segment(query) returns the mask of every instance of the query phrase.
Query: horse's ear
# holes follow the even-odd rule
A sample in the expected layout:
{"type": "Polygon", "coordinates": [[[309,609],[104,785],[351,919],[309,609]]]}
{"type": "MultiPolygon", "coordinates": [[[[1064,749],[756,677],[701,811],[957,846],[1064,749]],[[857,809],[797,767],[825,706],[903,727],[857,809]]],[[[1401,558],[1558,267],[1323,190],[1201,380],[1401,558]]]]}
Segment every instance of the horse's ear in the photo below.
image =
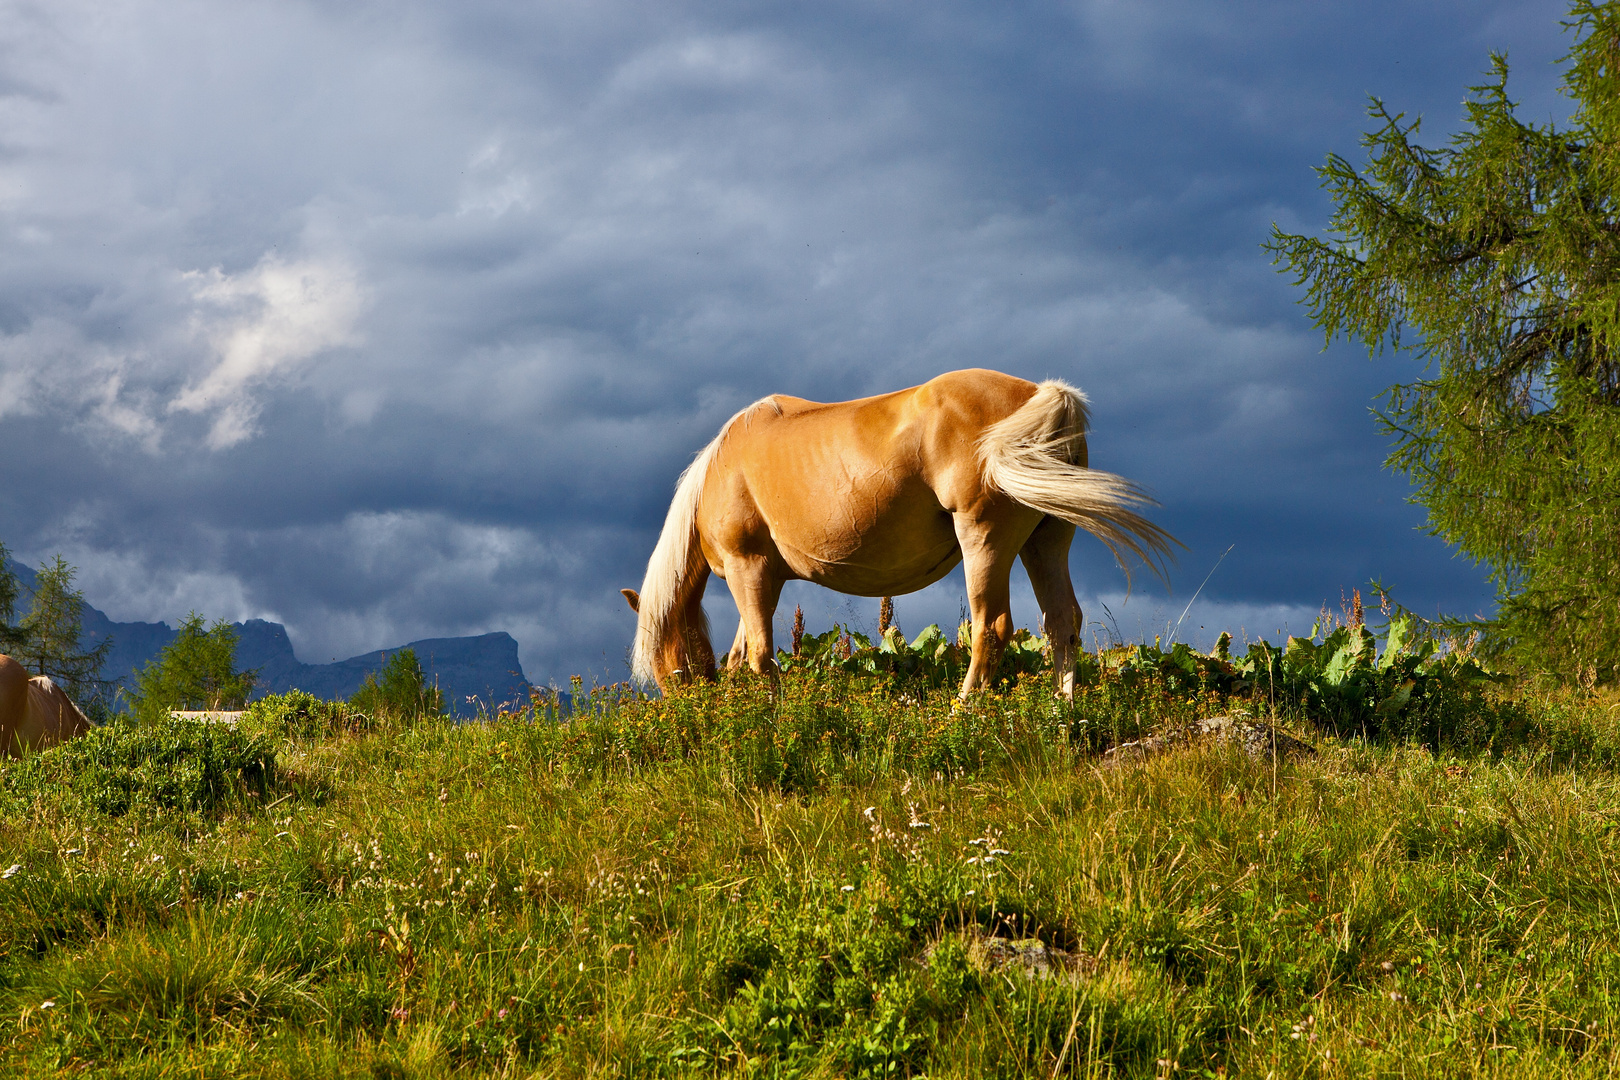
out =
{"type": "Polygon", "coordinates": [[[621,592],[633,612],[639,613],[639,595],[636,590],[628,589],[622,589],[621,592]]]}

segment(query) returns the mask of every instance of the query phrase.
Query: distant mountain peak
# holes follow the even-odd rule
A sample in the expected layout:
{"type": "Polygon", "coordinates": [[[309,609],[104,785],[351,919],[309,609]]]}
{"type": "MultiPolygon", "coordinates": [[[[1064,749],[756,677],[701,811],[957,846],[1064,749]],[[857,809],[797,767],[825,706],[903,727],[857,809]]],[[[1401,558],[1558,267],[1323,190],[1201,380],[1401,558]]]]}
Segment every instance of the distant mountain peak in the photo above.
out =
{"type": "MultiPolygon", "coordinates": [[[[298,689],[329,699],[349,696],[359,688],[367,674],[380,670],[387,656],[406,648],[413,649],[428,681],[438,686],[451,713],[471,716],[506,703],[527,703],[532,687],[522,669],[516,640],[502,630],[474,636],[423,639],[325,664],[310,664],[298,661],[285,625],[256,618],[232,624],[238,630],[237,668],[260,670],[255,696],[298,689]]],[[[83,611],[84,641],[92,646],[110,635],[114,643],[101,675],[133,690],[139,672],[176,638],[176,630],[165,623],[116,622],[86,602],[83,611]]],[[[21,584],[31,593],[36,577],[35,570],[13,560],[6,560],[21,584]]]]}

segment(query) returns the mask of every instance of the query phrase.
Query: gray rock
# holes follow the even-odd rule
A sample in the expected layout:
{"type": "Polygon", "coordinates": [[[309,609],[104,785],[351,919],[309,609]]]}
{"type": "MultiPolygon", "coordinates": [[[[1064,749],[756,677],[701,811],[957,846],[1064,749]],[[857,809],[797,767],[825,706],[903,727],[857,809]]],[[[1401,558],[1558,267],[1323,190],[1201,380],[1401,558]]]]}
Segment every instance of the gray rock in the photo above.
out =
{"type": "Polygon", "coordinates": [[[1087,958],[1045,944],[1038,939],[1011,940],[997,937],[980,937],[969,949],[969,960],[982,971],[991,972],[1009,970],[1018,971],[1030,977],[1043,979],[1080,974],[1089,966],[1085,962],[1087,958]]]}
{"type": "MultiPolygon", "coordinates": [[[[1030,978],[1048,979],[1058,977],[1074,978],[1090,972],[1094,966],[1094,959],[1083,953],[1074,953],[1050,946],[1035,938],[1017,939],[989,936],[973,929],[960,938],[966,943],[968,962],[980,973],[1018,972],[1030,978]]],[[[927,967],[937,945],[931,945],[923,952],[922,963],[927,967]]]]}

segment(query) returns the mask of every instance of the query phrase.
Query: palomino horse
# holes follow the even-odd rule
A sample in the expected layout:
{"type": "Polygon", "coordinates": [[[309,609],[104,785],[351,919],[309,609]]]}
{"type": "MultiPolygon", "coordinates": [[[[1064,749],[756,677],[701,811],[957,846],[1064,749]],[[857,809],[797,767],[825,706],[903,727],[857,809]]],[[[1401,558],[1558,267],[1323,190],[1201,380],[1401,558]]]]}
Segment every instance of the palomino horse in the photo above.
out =
{"type": "Polygon", "coordinates": [[[725,666],[775,675],[771,622],[785,581],[803,579],[856,596],[896,595],[923,589],[963,562],[971,614],[972,654],[961,695],[989,685],[1012,631],[1008,578],[1015,558],[1023,559],[1053,648],[1056,692],[1071,697],[1082,616],[1069,576],[1068,551],[1077,526],[1097,536],[1122,560],[1127,550],[1156,568],[1176,541],[1131,508],[1152,501],[1128,479],[1087,468],[1087,398],[1061,381],[1032,382],[982,369],[943,374],[919,387],[844,403],[822,404],[782,395],[767,397],[734,416],[681,476],[640,592],[621,590],[639,617],[631,664],[636,678],[665,688],[688,677],[715,678],[717,668],[700,602],[711,572],[727,581],[742,619],[725,666]]]}
{"type": "Polygon", "coordinates": [[[86,733],[93,727],[86,717],[61,688],[46,676],[29,677],[27,669],[11,657],[0,653],[0,754],[17,757],[25,750],[45,748],[86,733]]]}

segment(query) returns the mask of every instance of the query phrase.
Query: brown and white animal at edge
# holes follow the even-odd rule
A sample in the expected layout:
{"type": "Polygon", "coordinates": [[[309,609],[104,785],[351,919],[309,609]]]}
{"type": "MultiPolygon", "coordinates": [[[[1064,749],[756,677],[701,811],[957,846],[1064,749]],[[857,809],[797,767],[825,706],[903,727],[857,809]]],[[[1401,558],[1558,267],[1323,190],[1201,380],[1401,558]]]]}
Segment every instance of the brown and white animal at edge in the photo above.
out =
{"type": "Polygon", "coordinates": [[[46,676],[30,677],[26,668],[10,656],[0,654],[0,753],[12,757],[20,756],[24,751],[42,749],[87,733],[93,725],[62,689],[46,676]]]}
{"type": "Polygon", "coordinates": [[[631,661],[635,677],[666,689],[687,679],[716,677],[716,663],[701,602],[711,572],[726,580],[742,618],[725,666],[775,676],[772,619],[785,581],[807,580],[847,594],[877,596],[910,593],[938,581],[961,561],[971,613],[972,655],[960,695],[990,686],[1012,632],[1009,577],[1014,559],[1023,560],[1053,649],[1055,692],[1070,697],[1083,617],[1070,580],[1068,554],[1077,526],[1100,538],[1124,564],[1125,551],[1140,557],[1159,574],[1175,539],[1132,509],[1153,501],[1129,479],[1087,468],[1087,399],[1079,390],[1055,379],[1038,384],[989,370],[950,372],[912,389],[843,403],[823,404],[781,395],[766,397],[735,415],[682,475],[640,591],[621,590],[639,617],[631,661]]]}

